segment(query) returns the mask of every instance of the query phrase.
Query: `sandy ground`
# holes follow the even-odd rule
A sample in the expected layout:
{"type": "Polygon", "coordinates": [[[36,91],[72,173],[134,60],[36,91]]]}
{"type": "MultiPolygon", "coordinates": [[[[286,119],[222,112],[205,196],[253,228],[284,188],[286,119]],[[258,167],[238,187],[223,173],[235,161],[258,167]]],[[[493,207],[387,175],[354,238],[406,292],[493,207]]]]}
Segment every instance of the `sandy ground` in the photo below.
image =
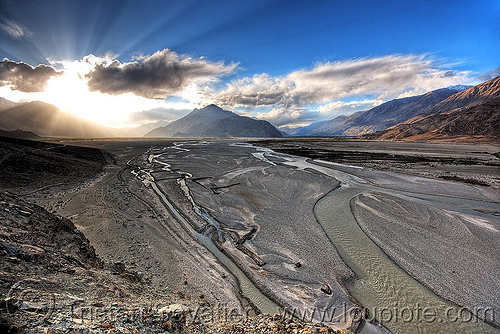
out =
{"type": "Polygon", "coordinates": [[[139,143],[135,142],[103,142],[96,144],[88,141],[88,145],[107,149],[116,159],[116,165],[107,167],[104,174],[93,182],[70,189],[51,188],[28,195],[30,199],[52,211],[71,219],[91,242],[100,257],[107,262],[124,262],[127,267],[138,272],[151,282],[152,288],[161,293],[177,295],[181,298],[206,301],[212,305],[223,305],[229,309],[234,309],[241,313],[254,312],[246,301],[240,297],[237,280],[219,263],[216,258],[179,224],[154,194],[132,175],[126,163],[138,155],[140,156],[152,146],[150,142],[139,143]]]}
{"type": "Polygon", "coordinates": [[[237,279],[175,219],[148,184],[151,180],[198,232],[211,238],[260,290],[280,305],[303,312],[360,305],[350,296],[349,286],[360,279],[344,262],[332,240],[313,213],[316,201],[340,186],[333,176],[338,171],[372,185],[384,189],[385,194],[367,195],[361,190],[353,193],[353,213],[364,233],[404,270],[442,296],[466,306],[477,302],[491,306],[498,290],[494,282],[483,289],[484,280],[473,276],[482,267],[486,278],[498,273],[498,264],[486,259],[498,255],[498,239],[482,230],[491,223],[484,223],[499,214],[498,173],[499,159],[492,155],[498,148],[488,145],[358,142],[345,143],[308,141],[287,143],[283,141],[265,142],[271,147],[298,154],[308,152],[318,158],[355,166],[338,165],[319,160],[311,163],[334,172],[330,175],[311,168],[304,169],[287,166],[287,156],[271,155],[244,145],[234,146],[235,141],[185,142],[139,140],[135,141],[77,142],[73,144],[104,148],[116,159],[116,163],[94,182],[73,188],[52,188],[26,196],[47,208],[72,219],[91,241],[99,255],[110,262],[124,261],[129,267],[149,276],[154,288],[195,299],[203,299],[212,304],[229,304],[241,310],[251,306],[240,296],[237,279]],[[414,216],[420,217],[419,209],[429,214],[425,221],[433,221],[435,217],[447,228],[438,231],[414,228],[411,233],[405,230],[414,225],[409,217],[411,209],[414,216]],[[423,210],[421,206],[399,199],[412,194],[431,203],[439,197],[440,209],[423,210]],[[454,204],[456,197],[469,200],[473,208],[451,213],[444,210],[454,204]],[[444,252],[450,252],[463,242],[463,259],[445,261],[444,252]],[[439,271],[440,265],[451,266],[462,263],[454,278],[439,271]],[[396,235],[390,238],[381,232],[394,222],[390,215],[397,215],[401,220],[392,230],[396,235]],[[446,230],[455,230],[456,224],[467,227],[473,235],[450,233],[443,240],[446,230]],[[483,225],[463,221],[465,214],[484,218],[483,225]],[[428,257],[423,250],[427,238],[440,247],[427,247],[428,257]],[[438,180],[449,174],[461,183],[438,180]],[[396,200],[387,195],[391,190],[399,196],[396,200]],[[484,244],[474,250],[474,242],[484,244]],[[415,245],[407,245],[411,237],[415,245]]]}
{"type": "Polygon", "coordinates": [[[374,192],[367,192],[354,197],[351,201],[352,211],[362,229],[372,240],[402,268],[438,294],[460,305],[465,305],[471,310],[478,309],[489,310],[487,314],[481,314],[498,325],[500,321],[492,314],[500,314],[500,282],[498,278],[500,274],[500,220],[484,218],[461,214],[425,205],[421,205],[386,194],[374,192]]]}
{"type": "MultiPolygon", "coordinates": [[[[171,175],[188,172],[190,176],[185,181],[196,204],[207,209],[209,214],[216,219],[221,226],[215,229],[206,222],[202,228],[213,234],[218,240],[220,245],[260,288],[281,305],[289,306],[298,310],[311,312],[314,308],[321,310],[353,306],[343,285],[346,281],[354,279],[353,274],[344,263],[316,220],[313,211],[315,202],[323,195],[338,186],[338,182],[318,173],[306,173],[284,166],[258,160],[252,155],[254,148],[232,146],[227,141],[202,145],[185,143],[180,149],[170,149],[154,151],[157,160],[170,165],[171,175]],[[329,286],[326,294],[321,288],[329,286]]],[[[158,182],[167,194],[174,193],[179,184],[169,179],[158,182]]],[[[162,164],[153,164],[153,168],[161,168],[162,164]]],[[[193,211],[188,207],[184,207],[183,212],[193,211]]],[[[169,177],[165,174],[158,179],[169,177]]]]}
{"type": "Polygon", "coordinates": [[[500,146],[493,144],[411,142],[356,141],[343,141],[323,139],[283,139],[275,140],[254,141],[254,144],[271,148],[281,152],[306,156],[316,159],[321,159],[338,163],[412,175],[454,181],[468,184],[485,186],[496,190],[500,190],[500,159],[493,154],[500,152],[500,146]]]}

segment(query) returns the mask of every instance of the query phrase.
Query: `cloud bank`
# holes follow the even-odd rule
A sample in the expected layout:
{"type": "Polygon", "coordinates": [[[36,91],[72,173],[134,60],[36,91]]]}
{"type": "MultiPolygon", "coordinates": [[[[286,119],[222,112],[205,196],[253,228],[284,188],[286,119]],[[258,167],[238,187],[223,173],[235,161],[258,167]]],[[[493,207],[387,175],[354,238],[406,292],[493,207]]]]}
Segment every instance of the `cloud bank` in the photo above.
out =
{"type": "Polygon", "coordinates": [[[179,55],[172,51],[166,49],[157,52],[150,56],[143,57],[134,62],[122,63],[116,60],[108,64],[97,64],[91,72],[86,75],[89,90],[115,95],[126,93],[132,93],[139,96],[154,99],[164,99],[173,94],[179,92],[192,83],[215,81],[220,77],[231,73],[238,64],[225,65],[221,62],[212,62],[202,59],[196,59],[179,55]]]}
{"type": "Polygon", "coordinates": [[[483,73],[477,77],[480,81],[485,82],[483,81],[488,81],[498,76],[500,76],[500,68],[496,68],[486,73],[483,73]]]}
{"type": "Polygon", "coordinates": [[[12,90],[18,90],[24,92],[41,92],[46,89],[48,80],[54,76],[58,76],[62,72],[57,72],[54,68],[44,65],[39,65],[34,67],[22,62],[18,63],[5,59],[0,62],[0,86],[10,85],[12,90]]]}
{"type": "Polygon", "coordinates": [[[349,106],[364,106],[365,108],[350,111],[364,110],[368,107],[375,106],[382,101],[395,98],[409,91],[420,94],[457,83],[469,83],[472,79],[469,72],[458,72],[444,69],[433,60],[425,56],[407,55],[391,55],[377,58],[365,58],[335,62],[330,62],[318,64],[311,69],[295,71],[280,77],[274,77],[267,74],[259,74],[228,83],[225,89],[217,93],[211,93],[214,102],[228,108],[241,107],[273,107],[271,112],[258,114],[259,118],[268,120],[277,125],[289,123],[296,123],[320,116],[320,114],[307,111],[306,107],[321,105],[315,110],[321,113],[332,112],[336,109],[341,110],[346,105],[338,105],[342,99],[353,97],[363,97],[364,101],[353,103],[349,106]],[[370,103],[366,102],[366,96],[370,97],[370,103]]]}

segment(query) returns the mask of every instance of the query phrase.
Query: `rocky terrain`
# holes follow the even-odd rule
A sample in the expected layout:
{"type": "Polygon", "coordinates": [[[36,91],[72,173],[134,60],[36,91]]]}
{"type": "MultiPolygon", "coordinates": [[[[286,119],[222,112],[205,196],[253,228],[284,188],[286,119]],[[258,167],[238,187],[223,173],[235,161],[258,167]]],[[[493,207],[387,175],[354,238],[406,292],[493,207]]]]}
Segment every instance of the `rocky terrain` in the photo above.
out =
{"type": "Polygon", "coordinates": [[[300,320],[287,315],[263,315],[253,318],[230,312],[232,310],[221,308],[215,310],[209,303],[179,295],[163,295],[153,289],[146,278],[128,270],[122,262],[109,264],[102,261],[96,254],[88,239],[67,219],[50,213],[38,206],[26,202],[14,196],[0,193],[0,320],[0,328],[3,333],[101,333],[106,332],[123,333],[294,333],[299,330],[303,333],[336,333],[328,327],[300,320]]]}

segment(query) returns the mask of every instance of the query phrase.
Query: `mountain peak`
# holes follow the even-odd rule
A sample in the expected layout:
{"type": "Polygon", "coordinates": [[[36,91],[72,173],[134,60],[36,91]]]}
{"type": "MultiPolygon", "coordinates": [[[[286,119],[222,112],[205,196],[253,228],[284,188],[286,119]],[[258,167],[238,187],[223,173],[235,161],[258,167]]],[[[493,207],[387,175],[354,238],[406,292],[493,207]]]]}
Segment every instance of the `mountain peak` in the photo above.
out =
{"type": "Polygon", "coordinates": [[[200,109],[198,109],[198,111],[215,112],[230,112],[225,110],[224,110],[218,106],[214,104],[210,104],[200,109]]]}
{"type": "Polygon", "coordinates": [[[474,86],[467,85],[457,84],[458,85],[454,85],[446,87],[447,88],[452,90],[461,91],[468,89],[474,86]]]}
{"type": "Polygon", "coordinates": [[[248,117],[240,116],[230,111],[224,110],[216,105],[212,104],[200,109],[195,109],[187,115],[163,127],[158,128],[146,133],[145,137],[282,137],[281,133],[272,125],[266,121],[260,120],[255,120],[248,117]]]}

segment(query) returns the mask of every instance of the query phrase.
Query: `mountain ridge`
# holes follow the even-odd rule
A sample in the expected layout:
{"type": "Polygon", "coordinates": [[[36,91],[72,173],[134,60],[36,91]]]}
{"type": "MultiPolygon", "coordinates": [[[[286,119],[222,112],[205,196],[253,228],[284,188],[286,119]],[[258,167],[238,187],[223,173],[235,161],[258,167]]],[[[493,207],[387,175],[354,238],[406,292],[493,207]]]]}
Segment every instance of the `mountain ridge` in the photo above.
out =
{"type": "Polygon", "coordinates": [[[427,140],[461,138],[468,140],[477,139],[499,141],[500,135],[499,129],[500,125],[500,76],[491,80],[457,93],[449,97],[435,105],[425,110],[420,114],[406,121],[379,132],[364,136],[363,138],[391,140],[427,140]]]}
{"type": "Polygon", "coordinates": [[[13,107],[1,110],[0,113],[0,130],[8,131],[19,130],[32,132],[38,136],[47,137],[87,137],[91,138],[102,137],[113,137],[121,134],[118,130],[106,127],[67,112],[63,111],[55,106],[44,102],[36,101],[22,104],[17,104],[13,107]]]}
{"type": "Polygon", "coordinates": [[[307,127],[298,131],[296,135],[309,136],[355,136],[383,130],[417,116],[421,111],[430,107],[452,95],[457,93],[456,89],[442,88],[421,95],[391,100],[373,108],[363,111],[359,111],[348,116],[342,115],[335,118],[329,121],[324,121],[319,126],[315,126],[314,123],[307,127]]]}

